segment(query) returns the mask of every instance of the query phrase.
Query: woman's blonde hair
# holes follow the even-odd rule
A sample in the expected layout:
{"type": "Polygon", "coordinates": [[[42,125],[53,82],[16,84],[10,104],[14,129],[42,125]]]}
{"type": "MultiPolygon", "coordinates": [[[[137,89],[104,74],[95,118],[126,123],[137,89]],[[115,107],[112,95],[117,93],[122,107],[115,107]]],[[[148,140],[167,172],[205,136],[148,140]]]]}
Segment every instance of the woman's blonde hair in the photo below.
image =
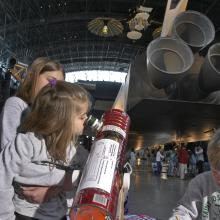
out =
{"type": "Polygon", "coordinates": [[[29,104],[32,104],[35,96],[35,91],[37,82],[40,75],[43,74],[48,71],[61,71],[63,74],[64,79],[65,77],[65,75],[64,70],[60,63],[57,62],[46,57],[40,57],[36,59],[35,59],[33,63],[29,66],[27,70],[27,74],[24,80],[21,84],[16,94],[16,96],[20,97],[22,99],[29,104]]]}
{"type": "Polygon", "coordinates": [[[45,140],[46,146],[49,154],[52,158],[53,161],[65,162],[66,158],[66,152],[67,148],[70,144],[75,142],[77,137],[74,133],[74,127],[72,119],[77,116],[82,112],[82,107],[88,106],[88,111],[90,107],[90,102],[88,94],[86,90],[80,86],[76,84],[69,83],[64,81],[56,81],[56,83],[46,85],[45,87],[41,89],[34,102],[30,111],[22,124],[21,129],[22,132],[33,132],[37,135],[42,136],[45,140]]]}
{"type": "Polygon", "coordinates": [[[220,171],[220,129],[218,129],[213,136],[209,142],[207,150],[207,153],[210,165],[215,169],[220,171]]]}

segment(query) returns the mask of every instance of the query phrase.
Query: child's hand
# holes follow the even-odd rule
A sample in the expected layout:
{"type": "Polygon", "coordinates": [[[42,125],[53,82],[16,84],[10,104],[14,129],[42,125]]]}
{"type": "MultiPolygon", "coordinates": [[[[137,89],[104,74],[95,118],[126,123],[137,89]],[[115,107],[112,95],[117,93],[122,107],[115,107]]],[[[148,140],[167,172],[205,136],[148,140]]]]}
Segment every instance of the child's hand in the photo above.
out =
{"type": "Polygon", "coordinates": [[[23,191],[23,195],[24,197],[28,202],[33,203],[40,204],[46,202],[51,198],[57,196],[61,191],[62,190],[61,187],[57,186],[49,186],[51,187],[42,186],[26,187],[22,186],[21,188],[23,191]]]}

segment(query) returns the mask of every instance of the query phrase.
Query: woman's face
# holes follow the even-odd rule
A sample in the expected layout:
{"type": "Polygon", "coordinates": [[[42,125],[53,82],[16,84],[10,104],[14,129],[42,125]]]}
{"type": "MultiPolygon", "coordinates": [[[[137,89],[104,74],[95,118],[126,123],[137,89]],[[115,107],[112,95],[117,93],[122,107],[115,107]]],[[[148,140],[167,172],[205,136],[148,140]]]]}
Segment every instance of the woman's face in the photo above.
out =
{"type": "Polygon", "coordinates": [[[59,80],[64,80],[63,74],[62,71],[47,71],[45,72],[39,76],[38,80],[36,84],[35,91],[35,97],[41,89],[46,85],[48,84],[50,80],[54,79],[59,80]]]}
{"type": "Polygon", "coordinates": [[[77,135],[81,135],[83,133],[85,121],[87,118],[88,104],[83,104],[81,113],[75,117],[74,117],[73,121],[74,127],[74,134],[77,135]]]}

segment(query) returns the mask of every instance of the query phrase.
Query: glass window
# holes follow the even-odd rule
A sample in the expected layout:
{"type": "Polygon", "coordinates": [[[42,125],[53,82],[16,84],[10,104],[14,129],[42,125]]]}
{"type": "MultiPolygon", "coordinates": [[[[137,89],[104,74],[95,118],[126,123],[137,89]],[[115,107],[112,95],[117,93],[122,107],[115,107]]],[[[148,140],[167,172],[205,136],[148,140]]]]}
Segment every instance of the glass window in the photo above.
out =
{"type": "Polygon", "coordinates": [[[76,82],[79,80],[97,81],[104,81],[119,82],[123,83],[127,74],[128,73],[122,72],[106,71],[96,70],[92,70],[90,71],[84,71],[72,72],[66,73],[66,81],[71,82],[76,82]]]}

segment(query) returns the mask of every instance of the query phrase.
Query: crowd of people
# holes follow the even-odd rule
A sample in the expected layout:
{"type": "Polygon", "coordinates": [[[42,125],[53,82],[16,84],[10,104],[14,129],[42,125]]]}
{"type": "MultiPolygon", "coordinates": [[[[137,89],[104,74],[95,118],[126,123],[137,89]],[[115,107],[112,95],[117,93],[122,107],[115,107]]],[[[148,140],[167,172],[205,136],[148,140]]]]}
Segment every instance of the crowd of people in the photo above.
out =
{"type": "Polygon", "coordinates": [[[150,149],[145,149],[137,152],[133,149],[131,150],[129,159],[132,167],[135,167],[138,159],[142,160],[143,164],[150,165],[152,166],[152,173],[160,175],[163,163],[164,165],[165,163],[168,167],[167,171],[167,175],[171,177],[175,177],[179,176],[183,180],[186,176],[193,177],[201,173],[210,169],[210,167],[207,159],[207,154],[205,150],[199,145],[194,147],[188,150],[186,144],[182,144],[179,146],[175,145],[170,149],[165,151],[160,145],[157,149],[148,150],[150,149]]]}
{"type": "Polygon", "coordinates": [[[201,173],[210,169],[208,163],[208,161],[203,158],[205,158],[207,154],[205,150],[200,146],[196,146],[195,148],[190,150],[183,144],[179,149],[176,147],[166,153],[166,160],[168,164],[168,176],[180,176],[180,179],[184,179],[186,175],[190,177],[193,177],[201,173]]]}

